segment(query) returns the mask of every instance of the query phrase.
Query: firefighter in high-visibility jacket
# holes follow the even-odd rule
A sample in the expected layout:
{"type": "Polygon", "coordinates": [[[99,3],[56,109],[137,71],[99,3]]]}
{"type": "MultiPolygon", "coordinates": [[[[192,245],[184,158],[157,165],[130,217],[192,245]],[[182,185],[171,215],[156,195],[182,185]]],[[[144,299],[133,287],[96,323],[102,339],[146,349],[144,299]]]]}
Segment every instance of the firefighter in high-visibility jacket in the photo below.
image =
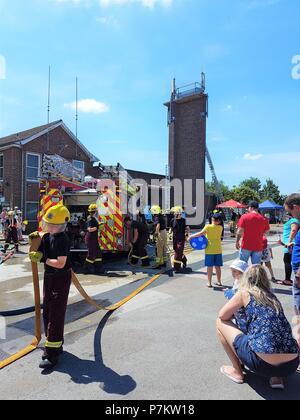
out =
{"type": "Polygon", "coordinates": [[[166,219],[163,215],[160,206],[155,205],[151,207],[151,213],[154,217],[155,232],[156,242],[156,264],[155,269],[161,269],[167,267],[168,255],[168,237],[167,230],[166,219]]]}
{"type": "MultiPolygon", "coordinates": [[[[65,317],[72,276],[70,260],[70,241],[65,232],[68,223],[70,219],[70,214],[67,208],[62,205],[56,205],[48,210],[43,219],[43,231],[45,232],[42,236],[41,243],[37,251],[29,253],[30,260],[36,263],[41,262],[45,263],[44,286],[43,315],[46,340],[44,353],[40,367],[42,369],[51,369],[56,366],[60,355],[63,351],[65,317]]],[[[39,237],[39,233],[37,232],[30,235],[30,239],[39,237]]]]}
{"type": "Polygon", "coordinates": [[[183,211],[182,207],[178,206],[172,209],[174,214],[174,218],[171,224],[171,229],[173,233],[173,248],[175,252],[174,261],[174,269],[176,273],[180,273],[182,268],[187,268],[187,259],[184,253],[186,237],[189,231],[186,225],[186,220],[182,217],[183,211]]]}
{"type": "Polygon", "coordinates": [[[102,252],[100,247],[99,238],[99,230],[102,226],[99,222],[96,216],[97,212],[97,204],[91,204],[88,210],[90,214],[87,221],[87,226],[86,243],[88,250],[88,255],[85,262],[85,273],[88,274],[92,273],[99,274],[103,274],[104,271],[103,268],[102,252]]]}

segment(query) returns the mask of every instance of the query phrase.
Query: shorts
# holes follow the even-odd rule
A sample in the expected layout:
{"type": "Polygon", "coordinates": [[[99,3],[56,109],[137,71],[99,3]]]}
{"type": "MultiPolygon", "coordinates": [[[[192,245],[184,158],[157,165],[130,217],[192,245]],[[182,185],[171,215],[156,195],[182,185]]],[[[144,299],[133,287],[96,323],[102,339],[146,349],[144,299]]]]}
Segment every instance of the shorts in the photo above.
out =
{"type": "Polygon", "coordinates": [[[290,362],[284,363],[280,365],[276,366],[271,365],[259,358],[255,352],[251,348],[249,344],[248,338],[246,335],[240,334],[235,340],[233,344],[237,355],[243,365],[244,365],[254,373],[260,376],[268,378],[277,377],[282,377],[284,378],[292,375],[296,372],[299,365],[299,356],[290,362]]]}
{"type": "Polygon", "coordinates": [[[205,266],[208,267],[223,267],[223,255],[221,254],[218,254],[214,255],[206,255],[205,258],[205,266]]]}

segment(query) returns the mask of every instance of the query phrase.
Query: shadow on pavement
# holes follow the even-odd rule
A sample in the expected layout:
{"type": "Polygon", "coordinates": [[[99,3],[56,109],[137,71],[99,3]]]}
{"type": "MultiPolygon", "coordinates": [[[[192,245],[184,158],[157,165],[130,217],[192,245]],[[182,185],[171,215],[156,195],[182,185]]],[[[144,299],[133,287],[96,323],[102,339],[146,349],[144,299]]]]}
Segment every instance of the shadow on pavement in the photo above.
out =
{"type": "Polygon", "coordinates": [[[69,375],[73,383],[87,385],[93,383],[99,383],[99,386],[105,393],[126,396],[136,388],[137,384],[131,376],[127,375],[122,376],[105,365],[103,360],[101,340],[102,340],[102,333],[110,317],[112,316],[113,312],[109,312],[104,316],[99,325],[95,334],[94,341],[94,361],[88,360],[83,360],[67,352],[65,352],[61,359],[61,364],[54,371],[69,375]]]}
{"type": "Polygon", "coordinates": [[[247,384],[259,395],[266,400],[300,400],[300,374],[296,374],[285,380],[285,391],[272,390],[269,385],[267,379],[263,378],[251,373],[247,374],[247,375],[247,384]]]}

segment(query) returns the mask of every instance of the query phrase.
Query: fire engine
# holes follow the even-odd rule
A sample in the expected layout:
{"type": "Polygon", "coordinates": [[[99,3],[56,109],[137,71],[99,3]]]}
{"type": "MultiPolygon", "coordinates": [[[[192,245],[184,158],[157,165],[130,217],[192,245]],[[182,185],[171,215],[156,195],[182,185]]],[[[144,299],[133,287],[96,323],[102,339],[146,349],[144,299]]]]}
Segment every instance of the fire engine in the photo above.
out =
{"type": "Polygon", "coordinates": [[[97,203],[99,222],[101,227],[99,231],[99,244],[103,252],[123,252],[128,251],[129,233],[123,224],[127,209],[127,202],[138,190],[129,183],[133,180],[120,164],[116,166],[105,166],[99,165],[100,175],[99,180],[92,177],[85,177],[81,170],[75,168],[71,163],[57,155],[44,155],[42,169],[42,174],[40,182],[40,205],[38,218],[39,230],[42,231],[42,219],[45,213],[54,205],[63,204],[67,206],[71,214],[71,220],[68,226],[67,231],[71,240],[71,253],[81,253],[86,251],[85,238],[87,217],[89,204],[97,203]]]}

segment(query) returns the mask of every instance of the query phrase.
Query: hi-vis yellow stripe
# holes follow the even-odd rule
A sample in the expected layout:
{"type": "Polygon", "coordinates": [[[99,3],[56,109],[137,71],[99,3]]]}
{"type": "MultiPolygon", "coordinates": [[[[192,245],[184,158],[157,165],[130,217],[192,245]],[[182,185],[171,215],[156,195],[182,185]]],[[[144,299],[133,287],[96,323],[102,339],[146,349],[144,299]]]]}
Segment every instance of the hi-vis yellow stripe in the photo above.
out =
{"type": "Polygon", "coordinates": [[[63,343],[63,341],[57,342],[52,342],[46,341],[45,343],[45,347],[54,349],[58,349],[62,347],[63,343]]]}

